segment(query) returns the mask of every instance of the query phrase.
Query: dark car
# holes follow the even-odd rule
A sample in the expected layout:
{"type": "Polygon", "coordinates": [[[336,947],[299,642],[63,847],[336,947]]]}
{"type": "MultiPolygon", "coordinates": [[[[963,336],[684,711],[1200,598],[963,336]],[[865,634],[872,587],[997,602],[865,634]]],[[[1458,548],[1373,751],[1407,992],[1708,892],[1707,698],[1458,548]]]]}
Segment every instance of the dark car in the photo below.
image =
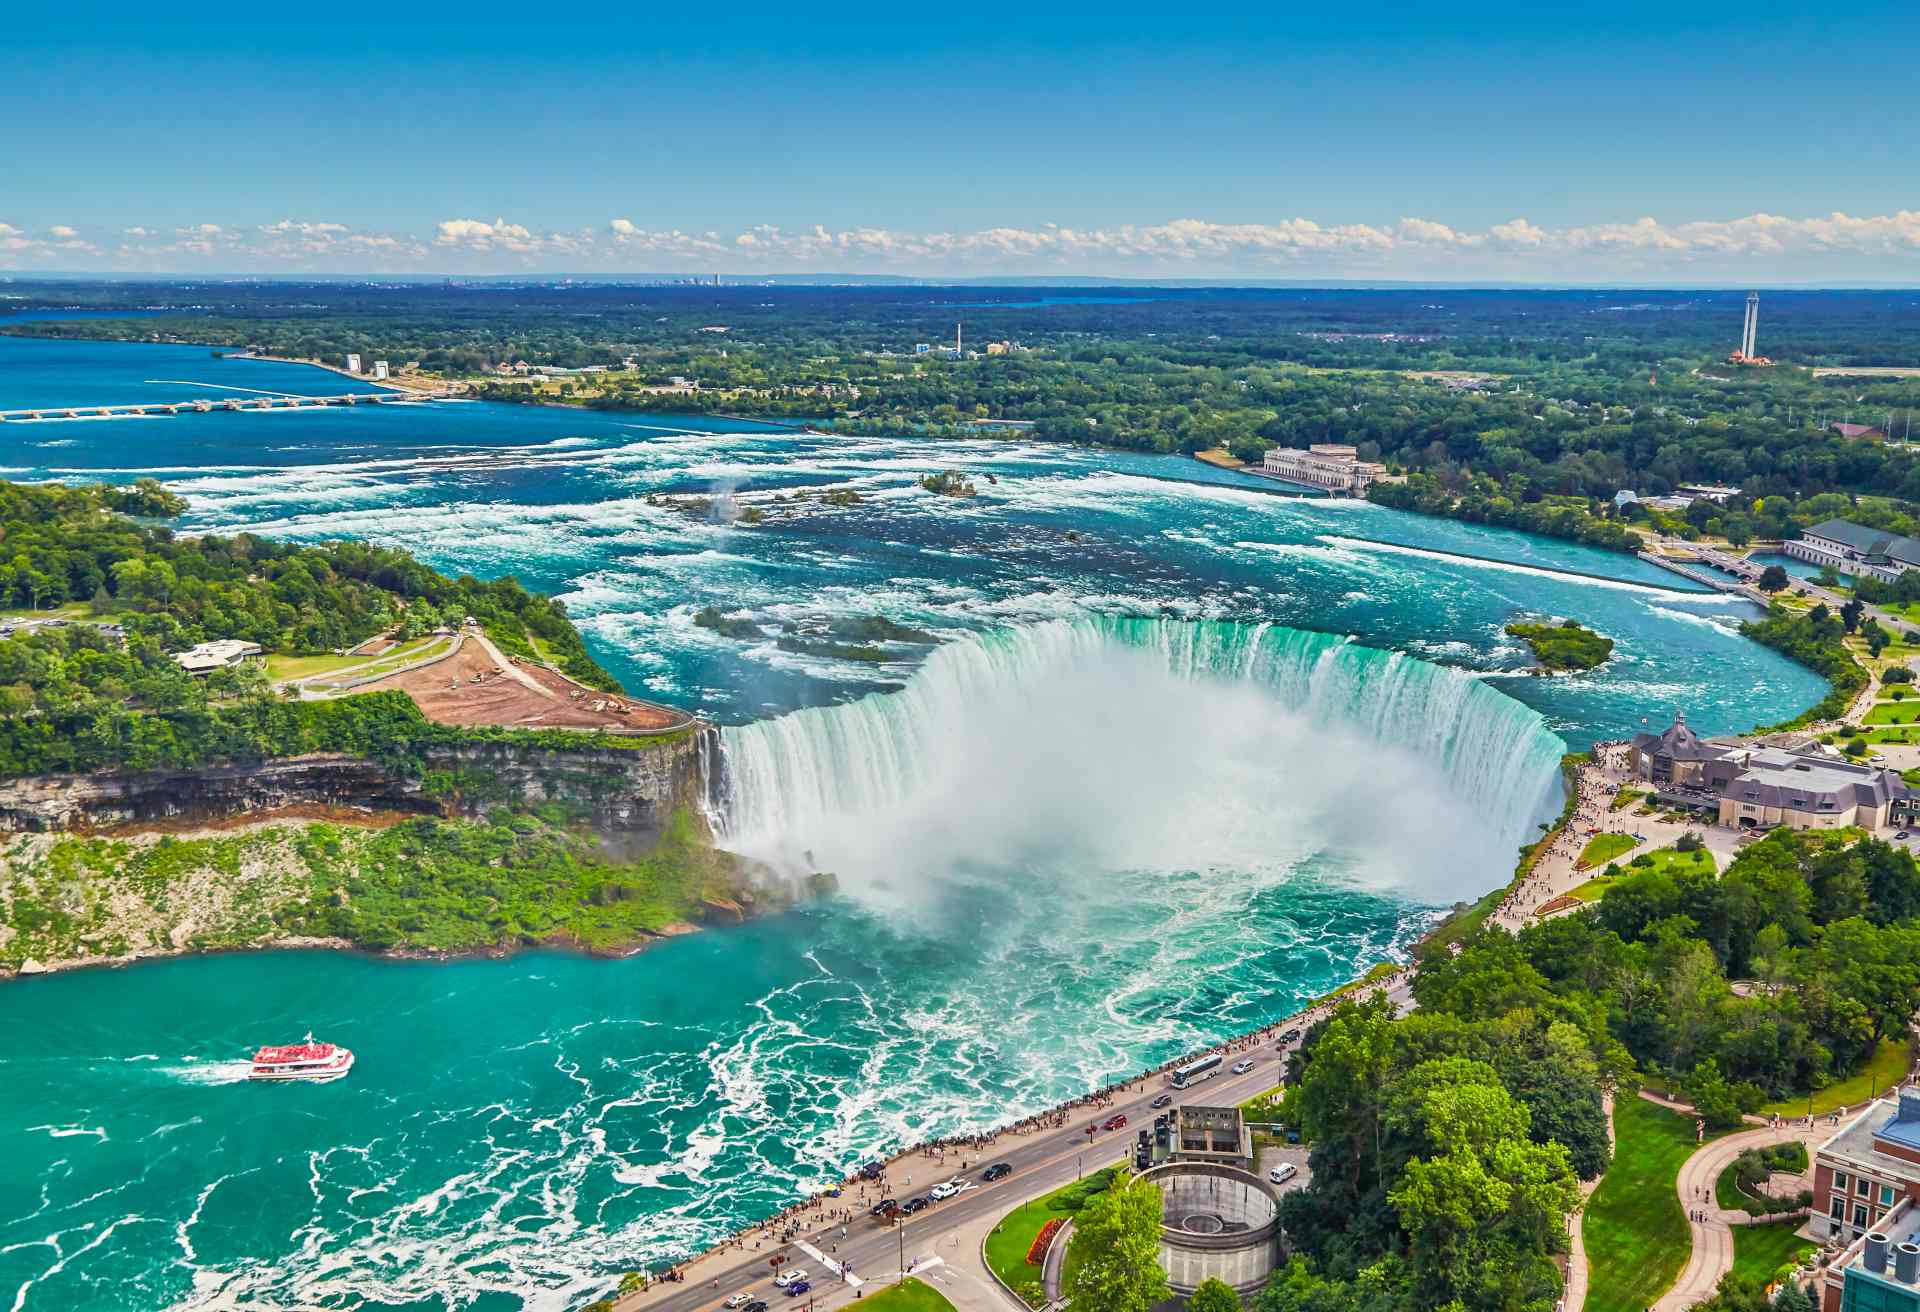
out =
{"type": "Polygon", "coordinates": [[[877,1217],[884,1217],[899,1209],[899,1205],[896,1200],[889,1198],[880,1201],[870,1209],[870,1216],[877,1217]]]}
{"type": "Polygon", "coordinates": [[[1152,1109],[1160,1109],[1171,1105],[1173,1101],[1173,1096],[1169,1093],[1163,1093],[1153,1099],[1150,1105],[1152,1109]]]}
{"type": "Polygon", "coordinates": [[[1283,1032],[1279,1037],[1279,1041],[1284,1044],[1293,1042],[1301,1037],[1301,1031],[1295,1028],[1283,1032]]]}
{"type": "Polygon", "coordinates": [[[785,1289],[789,1297],[796,1297],[810,1292],[811,1287],[808,1281],[800,1280],[789,1284],[785,1289]]]}
{"type": "Polygon", "coordinates": [[[745,1305],[739,1312],[768,1312],[769,1304],[764,1300],[754,1300],[745,1305]]]}
{"type": "Polygon", "coordinates": [[[925,1196],[918,1196],[908,1200],[899,1208],[903,1214],[913,1214],[930,1206],[930,1199],[925,1196]]]}
{"type": "Polygon", "coordinates": [[[1000,1162],[988,1166],[982,1173],[980,1178],[983,1183],[990,1182],[1003,1178],[1011,1173],[1012,1169],[1008,1163],[1000,1162]]]}
{"type": "Polygon", "coordinates": [[[1117,1113],[1108,1119],[1104,1124],[1103,1129],[1110,1131],[1124,1128],[1128,1123],[1126,1115],[1117,1113]]]}

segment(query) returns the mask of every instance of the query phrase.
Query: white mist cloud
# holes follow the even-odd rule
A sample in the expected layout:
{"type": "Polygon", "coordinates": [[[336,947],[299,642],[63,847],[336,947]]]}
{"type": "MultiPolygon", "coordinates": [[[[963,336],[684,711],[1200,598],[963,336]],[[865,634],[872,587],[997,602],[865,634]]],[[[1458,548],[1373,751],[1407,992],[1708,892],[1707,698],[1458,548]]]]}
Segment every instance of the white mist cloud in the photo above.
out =
{"type": "Polygon", "coordinates": [[[786,870],[832,870],[850,895],[903,912],[925,911],[948,883],[1017,879],[1057,881],[1075,899],[1099,902],[1108,881],[1126,874],[1204,871],[1270,883],[1290,880],[1304,863],[1337,867],[1348,880],[1444,903],[1480,889],[1524,835],[1526,798],[1501,799],[1515,811],[1505,819],[1487,814],[1470,790],[1486,781],[1454,780],[1433,756],[1288,703],[1278,690],[1255,681],[1178,673],[1161,651],[1110,641],[1093,643],[1063,626],[1029,634],[1016,654],[988,646],[939,652],[903,692],[823,711],[806,711],[730,733],[726,762],[736,798],[727,845],[786,870]]]}

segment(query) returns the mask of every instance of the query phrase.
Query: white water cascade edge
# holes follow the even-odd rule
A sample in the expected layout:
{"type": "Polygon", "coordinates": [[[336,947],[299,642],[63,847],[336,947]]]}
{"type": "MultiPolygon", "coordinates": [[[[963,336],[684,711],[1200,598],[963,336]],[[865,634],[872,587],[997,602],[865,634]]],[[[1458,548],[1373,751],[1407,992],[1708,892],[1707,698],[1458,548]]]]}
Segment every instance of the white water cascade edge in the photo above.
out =
{"type": "Polygon", "coordinates": [[[723,846],[783,868],[832,870],[851,895],[914,908],[945,880],[1022,877],[1093,882],[1112,872],[1167,871],[1332,869],[1355,883],[1439,903],[1476,895],[1507,877],[1515,851],[1557,799],[1563,744],[1537,712],[1465,672],[1361,646],[1345,638],[1265,624],[1089,617],[980,634],[937,650],[902,690],[720,730],[712,782],[714,822],[723,846]]]}

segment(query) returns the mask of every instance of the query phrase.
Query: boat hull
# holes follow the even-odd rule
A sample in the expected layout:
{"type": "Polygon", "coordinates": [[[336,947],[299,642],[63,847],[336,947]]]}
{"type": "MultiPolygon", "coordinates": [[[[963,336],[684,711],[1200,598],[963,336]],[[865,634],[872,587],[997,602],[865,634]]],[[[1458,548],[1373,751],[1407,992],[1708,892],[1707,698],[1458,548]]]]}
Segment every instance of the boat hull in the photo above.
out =
{"type": "Polygon", "coordinates": [[[353,1058],[351,1052],[342,1052],[337,1059],[321,1064],[274,1066],[256,1065],[250,1073],[250,1080],[266,1082],[307,1082],[320,1083],[336,1081],[347,1075],[353,1066],[353,1058]]]}

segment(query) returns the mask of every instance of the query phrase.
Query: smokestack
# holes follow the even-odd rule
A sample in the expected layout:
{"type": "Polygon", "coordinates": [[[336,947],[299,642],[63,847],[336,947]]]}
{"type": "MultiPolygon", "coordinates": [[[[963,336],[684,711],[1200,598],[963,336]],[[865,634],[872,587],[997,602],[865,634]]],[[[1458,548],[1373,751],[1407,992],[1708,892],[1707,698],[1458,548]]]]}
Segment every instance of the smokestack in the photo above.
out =
{"type": "Polygon", "coordinates": [[[1871,1232],[1866,1237],[1864,1252],[1864,1262],[1867,1269],[1877,1274],[1885,1272],[1889,1246],[1889,1237],[1883,1233],[1871,1232]]]}

